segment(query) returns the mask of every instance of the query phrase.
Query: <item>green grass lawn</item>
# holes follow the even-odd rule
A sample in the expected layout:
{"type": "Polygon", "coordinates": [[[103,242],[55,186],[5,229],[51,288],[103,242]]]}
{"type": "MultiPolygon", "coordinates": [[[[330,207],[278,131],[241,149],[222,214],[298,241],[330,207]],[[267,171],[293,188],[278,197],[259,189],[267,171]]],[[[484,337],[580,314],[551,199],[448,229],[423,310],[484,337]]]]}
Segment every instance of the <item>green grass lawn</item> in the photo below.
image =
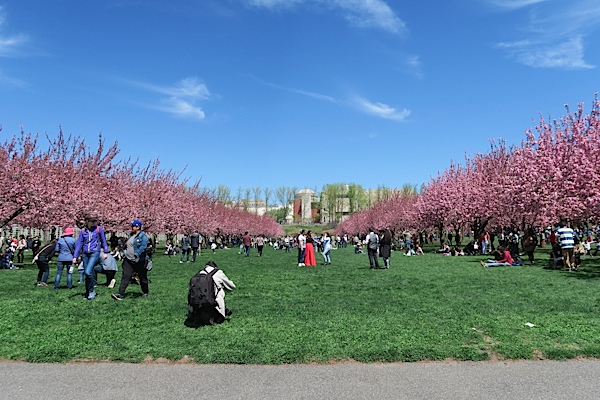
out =
{"type": "MultiPolygon", "coordinates": [[[[332,251],[333,266],[297,267],[296,252],[288,253],[267,248],[261,259],[254,250],[249,258],[238,255],[236,250],[204,251],[197,263],[179,264],[178,258],[155,254],[149,298],[143,300],[138,286],[130,285],[125,300],[119,302],[112,300],[103,275],[99,277],[98,297],[93,301],[82,301],[83,284],[72,290],[34,286],[38,269],[30,264],[18,270],[0,270],[0,358],[36,362],[63,362],[73,360],[101,360],[135,362],[160,359],[193,361],[200,363],[245,363],[270,364],[344,361],[379,362],[433,360],[560,359],[579,357],[600,357],[600,261],[585,258],[583,270],[576,273],[541,269],[549,256],[539,251],[539,266],[483,268],[478,264],[481,257],[446,257],[435,254],[409,258],[394,252],[391,270],[369,270],[367,255],[355,255],[351,247],[332,251]],[[234,313],[231,320],[221,325],[195,329],[184,326],[188,280],[208,260],[214,260],[239,287],[225,299],[234,313]]],[[[49,281],[53,281],[56,265],[53,261],[49,281]]]]}

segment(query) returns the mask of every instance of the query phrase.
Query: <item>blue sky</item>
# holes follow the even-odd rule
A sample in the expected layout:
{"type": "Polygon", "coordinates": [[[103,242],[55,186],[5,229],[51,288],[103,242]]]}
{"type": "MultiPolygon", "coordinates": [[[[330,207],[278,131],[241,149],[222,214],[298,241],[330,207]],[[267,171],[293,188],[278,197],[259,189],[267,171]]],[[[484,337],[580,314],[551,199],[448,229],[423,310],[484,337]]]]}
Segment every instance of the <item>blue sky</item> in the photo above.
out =
{"type": "Polygon", "coordinates": [[[234,194],[237,188],[295,186],[320,190],[325,183],[352,182],[371,188],[421,184],[467,154],[488,151],[490,138],[503,138],[510,144],[522,142],[526,128],[534,126],[540,116],[557,118],[565,114],[564,103],[574,109],[582,100],[589,106],[600,87],[600,2],[596,0],[459,0],[433,1],[335,0],[130,0],[78,1],[0,0],[0,139],[18,133],[21,123],[27,132],[55,135],[61,125],[64,132],[88,138],[93,145],[100,131],[109,143],[118,140],[122,157],[139,158],[142,163],[158,158],[165,169],[185,170],[184,175],[210,189],[224,183],[234,194]]]}

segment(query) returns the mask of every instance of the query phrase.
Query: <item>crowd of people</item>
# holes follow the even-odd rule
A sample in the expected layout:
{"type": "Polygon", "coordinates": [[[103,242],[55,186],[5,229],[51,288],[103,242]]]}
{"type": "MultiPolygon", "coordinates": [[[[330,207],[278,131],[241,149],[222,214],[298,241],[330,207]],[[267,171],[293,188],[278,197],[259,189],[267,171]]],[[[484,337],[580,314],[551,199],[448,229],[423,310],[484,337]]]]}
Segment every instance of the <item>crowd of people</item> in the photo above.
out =
{"type": "Polygon", "coordinates": [[[577,271],[581,265],[582,256],[588,255],[593,258],[600,250],[600,229],[592,229],[585,227],[571,227],[567,221],[562,221],[552,226],[541,228],[530,227],[522,231],[514,230],[501,230],[497,232],[491,232],[485,231],[476,238],[470,234],[468,243],[463,247],[461,243],[462,238],[458,235],[449,233],[447,239],[442,237],[440,249],[436,252],[449,256],[482,255],[489,255],[494,257],[480,262],[483,267],[502,266],[522,266],[526,264],[536,265],[535,253],[536,249],[550,246],[550,258],[543,268],[554,269],[560,269],[564,267],[567,271],[577,271]],[[453,237],[456,242],[452,244],[453,237]]]}
{"type": "MultiPolygon", "coordinates": [[[[50,273],[50,261],[56,256],[56,273],[54,277],[54,290],[60,290],[62,277],[66,274],[66,287],[71,290],[74,286],[73,276],[77,268],[79,276],[78,283],[85,283],[84,300],[95,300],[98,273],[106,275],[106,285],[112,289],[117,283],[118,261],[121,261],[122,276],[116,293],[111,295],[114,300],[123,300],[130,283],[138,283],[144,298],[149,296],[149,285],[148,272],[151,268],[154,248],[152,241],[144,231],[142,222],[137,219],[132,221],[130,234],[126,237],[119,237],[113,234],[108,242],[106,233],[95,215],[90,214],[76,224],[79,230],[76,238],[74,228],[66,227],[60,237],[51,240],[43,246],[38,237],[30,238],[25,236],[2,238],[2,255],[0,259],[2,268],[15,269],[24,262],[24,252],[31,250],[33,254],[33,261],[38,267],[36,286],[47,286],[50,273]]],[[[249,257],[255,248],[257,256],[262,258],[265,246],[290,253],[295,247],[299,267],[316,266],[319,252],[322,258],[322,265],[332,265],[332,250],[353,245],[355,254],[367,253],[370,269],[389,269],[392,250],[408,256],[424,255],[422,244],[432,243],[437,238],[432,234],[406,231],[396,234],[388,229],[369,229],[365,234],[352,237],[336,235],[330,235],[327,231],[317,234],[311,230],[302,229],[297,235],[287,235],[277,238],[269,238],[262,235],[252,235],[248,232],[232,237],[209,236],[205,237],[197,233],[184,234],[179,241],[167,240],[165,253],[169,256],[180,254],[179,262],[195,262],[202,249],[225,249],[228,245],[239,246],[238,254],[249,257]]],[[[595,256],[600,250],[599,239],[600,229],[595,231],[585,228],[573,228],[563,221],[555,226],[542,229],[528,228],[521,232],[513,231],[483,232],[477,237],[472,233],[463,237],[455,232],[446,234],[440,238],[440,248],[436,252],[448,256],[484,255],[488,257],[480,262],[483,267],[515,266],[524,264],[524,257],[534,266],[536,248],[548,245],[552,248],[547,268],[564,268],[568,271],[578,271],[583,255],[595,256]],[[467,244],[462,246],[463,239],[467,239],[467,244]]],[[[221,323],[232,312],[224,306],[224,291],[236,288],[233,283],[211,260],[198,274],[210,275],[214,282],[216,293],[214,309],[205,315],[197,309],[189,309],[188,319],[205,319],[211,323],[221,323]]]]}

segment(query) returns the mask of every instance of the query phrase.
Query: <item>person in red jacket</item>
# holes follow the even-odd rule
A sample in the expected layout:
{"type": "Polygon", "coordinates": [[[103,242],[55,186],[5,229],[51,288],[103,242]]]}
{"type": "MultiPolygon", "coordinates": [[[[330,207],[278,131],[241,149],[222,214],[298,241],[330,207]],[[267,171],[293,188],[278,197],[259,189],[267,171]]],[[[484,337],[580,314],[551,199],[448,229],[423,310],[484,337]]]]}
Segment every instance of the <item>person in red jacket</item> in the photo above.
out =
{"type": "Polygon", "coordinates": [[[500,250],[502,253],[502,258],[498,260],[492,260],[490,259],[486,261],[488,262],[480,261],[482,267],[485,267],[507,266],[511,266],[514,262],[509,250],[506,248],[501,248],[500,250]]]}

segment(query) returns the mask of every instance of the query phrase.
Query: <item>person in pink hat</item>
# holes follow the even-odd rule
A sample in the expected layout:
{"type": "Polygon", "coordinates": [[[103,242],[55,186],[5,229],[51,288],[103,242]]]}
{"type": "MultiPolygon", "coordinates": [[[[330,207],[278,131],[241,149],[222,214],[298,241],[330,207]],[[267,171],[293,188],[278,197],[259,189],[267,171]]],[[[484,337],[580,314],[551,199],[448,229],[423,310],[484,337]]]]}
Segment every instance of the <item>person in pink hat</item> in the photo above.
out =
{"type": "Polygon", "coordinates": [[[67,287],[72,290],[73,283],[72,274],[74,270],[73,260],[74,256],[76,241],[73,237],[74,233],[73,229],[71,227],[67,227],[63,232],[62,236],[57,240],[55,247],[55,251],[58,255],[57,260],[57,271],[54,283],[54,290],[59,290],[63,269],[66,268],[67,272],[67,287]]]}

